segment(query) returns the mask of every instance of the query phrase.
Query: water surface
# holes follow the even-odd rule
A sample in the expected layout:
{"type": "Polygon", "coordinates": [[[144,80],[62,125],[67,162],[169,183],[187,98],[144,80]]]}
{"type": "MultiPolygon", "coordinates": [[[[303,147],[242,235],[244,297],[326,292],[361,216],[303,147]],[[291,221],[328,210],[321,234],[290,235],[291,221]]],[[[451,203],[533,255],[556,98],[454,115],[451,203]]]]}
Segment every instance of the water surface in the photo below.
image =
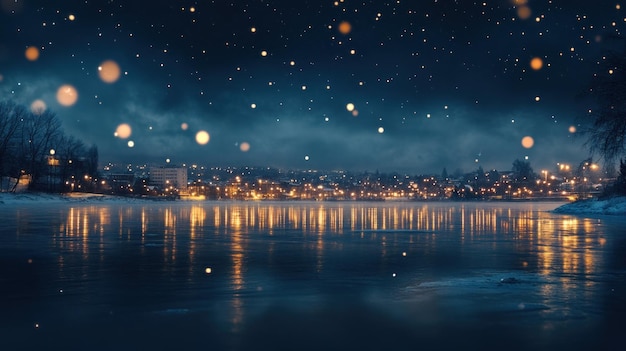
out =
{"type": "Polygon", "coordinates": [[[466,349],[599,349],[621,345],[621,327],[626,321],[626,219],[619,217],[579,217],[549,213],[558,203],[430,203],[182,202],[169,203],[0,205],[0,350],[64,349],[69,350],[227,350],[466,349]]]}

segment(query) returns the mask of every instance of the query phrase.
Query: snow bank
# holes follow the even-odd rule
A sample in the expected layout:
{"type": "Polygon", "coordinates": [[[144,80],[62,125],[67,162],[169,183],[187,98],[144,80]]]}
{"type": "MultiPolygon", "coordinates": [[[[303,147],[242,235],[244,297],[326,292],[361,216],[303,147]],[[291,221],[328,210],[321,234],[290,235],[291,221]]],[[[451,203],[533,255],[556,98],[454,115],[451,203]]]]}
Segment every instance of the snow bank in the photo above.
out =
{"type": "Polygon", "coordinates": [[[117,196],[88,193],[79,193],[57,194],[41,193],[19,192],[17,193],[0,193],[0,206],[23,204],[48,203],[123,203],[145,202],[143,199],[117,196]]]}
{"type": "Polygon", "coordinates": [[[577,201],[563,205],[553,210],[554,213],[571,214],[591,214],[614,215],[626,215],[626,197],[614,197],[612,198],[600,200],[595,198],[591,199],[577,201]]]}

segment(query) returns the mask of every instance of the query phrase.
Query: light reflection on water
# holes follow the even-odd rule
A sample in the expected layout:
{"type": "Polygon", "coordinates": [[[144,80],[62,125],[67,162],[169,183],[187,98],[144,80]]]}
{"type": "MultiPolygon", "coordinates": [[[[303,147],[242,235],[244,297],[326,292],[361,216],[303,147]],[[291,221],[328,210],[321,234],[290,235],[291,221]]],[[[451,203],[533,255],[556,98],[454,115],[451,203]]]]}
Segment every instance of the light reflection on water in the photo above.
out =
{"type": "MultiPolygon", "coordinates": [[[[23,268],[10,281],[23,294],[0,294],[7,306],[32,309],[28,314],[16,313],[25,325],[12,327],[18,335],[26,335],[25,326],[35,319],[70,327],[95,325],[117,331],[118,324],[134,330],[138,321],[149,323],[157,334],[172,318],[183,323],[209,324],[231,336],[217,339],[233,348],[268,342],[277,327],[298,335],[300,327],[345,328],[345,322],[356,325],[343,335],[327,335],[319,340],[341,341],[363,328],[385,329],[372,319],[398,327],[385,332],[394,336],[403,329],[411,336],[399,337],[395,346],[406,346],[417,338],[437,342],[444,334],[468,327],[472,334],[464,335],[472,339],[490,331],[491,325],[508,337],[522,338],[527,329],[537,334],[534,347],[558,346],[562,337],[584,330],[602,331],[610,304],[624,302],[623,297],[614,297],[614,290],[623,288],[625,264],[614,256],[624,248],[623,219],[573,217],[546,212],[557,204],[529,203],[328,203],[207,202],[192,203],[68,206],[43,210],[18,208],[1,215],[4,226],[0,247],[8,262],[23,268]],[[512,313],[522,311],[528,314],[510,319],[512,313]],[[37,276],[37,284],[27,281],[37,276]],[[422,328],[435,332],[426,335],[422,328]]],[[[321,341],[297,346],[306,349],[321,346],[321,341]]],[[[624,305],[617,307],[617,317],[624,317],[624,305]]],[[[39,330],[50,341],[55,337],[39,330]]],[[[455,346],[454,340],[442,346],[455,346]]]]}

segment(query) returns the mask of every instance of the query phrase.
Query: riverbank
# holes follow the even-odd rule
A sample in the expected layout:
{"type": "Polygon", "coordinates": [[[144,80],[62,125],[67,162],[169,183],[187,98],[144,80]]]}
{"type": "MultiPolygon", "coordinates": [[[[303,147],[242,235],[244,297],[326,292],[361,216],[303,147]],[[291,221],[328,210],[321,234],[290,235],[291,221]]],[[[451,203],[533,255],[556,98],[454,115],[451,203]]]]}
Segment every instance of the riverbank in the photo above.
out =
{"type": "Polygon", "coordinates": [[[595,198],[577,201],[560,206],[553,211],[554,213],[567,214],[579,214],[608,215],[626,215],[626,197],[622,196],[623,197],[614,197],[606,199],[599,199],[595,198]]]}

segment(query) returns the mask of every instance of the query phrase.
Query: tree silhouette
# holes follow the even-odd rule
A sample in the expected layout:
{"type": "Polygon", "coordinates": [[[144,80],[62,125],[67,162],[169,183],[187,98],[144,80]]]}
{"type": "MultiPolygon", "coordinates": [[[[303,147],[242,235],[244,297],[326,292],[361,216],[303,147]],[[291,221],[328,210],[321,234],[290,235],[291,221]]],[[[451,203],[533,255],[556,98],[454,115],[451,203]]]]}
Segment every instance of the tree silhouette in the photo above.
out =
{"type": "MultiPolygon", "coordinates": [[[[609,163],[622,156],[626,150],[626,46],[620,51],[611,51],[606,55],[602,66],[603,70],[591,85],[587,93],[596,103],[595,109],[590,109],[588,115],[591,120],[591,124],[581,132],[588,137],[586,144],[592,153],[597,153],[609,163]]],[[[619,38],[622,44],[626,44],[626,38],[619,38]]]]}

